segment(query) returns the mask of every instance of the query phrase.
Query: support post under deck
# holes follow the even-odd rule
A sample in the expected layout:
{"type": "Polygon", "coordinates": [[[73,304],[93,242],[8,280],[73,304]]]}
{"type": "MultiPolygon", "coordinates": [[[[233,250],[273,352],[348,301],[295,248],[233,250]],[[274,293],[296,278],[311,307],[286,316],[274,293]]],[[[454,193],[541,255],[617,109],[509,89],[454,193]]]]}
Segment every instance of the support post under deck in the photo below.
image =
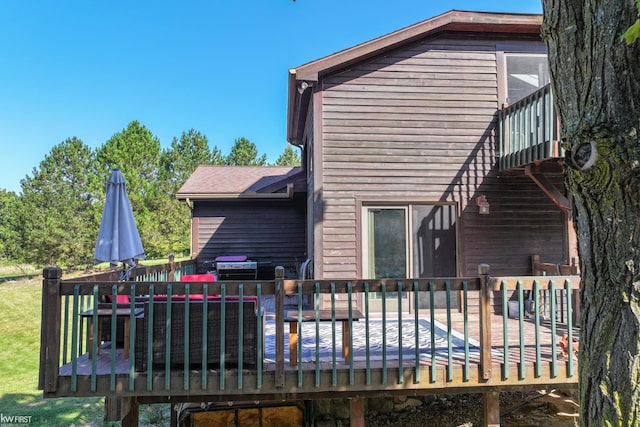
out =
{"type": "Polygon", "coordinates": [[[122,421],[122,427],[138,427],[139,409],[139,403],[135,397],[113,397],[107,396],[105,399],[105,408],[104,421],[122,421]]]}
{"type": "Polygon", "coordinates": [[[365,404],[365,398],[351,398],[350,401],[350,427],[365,427],[365,412],[364,408],[365,404]]]}
{"type": "Polygon", "coordinates": [[[483,421],[482,423],[483,427],[500,427],[500,410],[499,399],[500,393],[497,391],[492,391],[490,392],[485,392],[483,398],[483,421]]]}

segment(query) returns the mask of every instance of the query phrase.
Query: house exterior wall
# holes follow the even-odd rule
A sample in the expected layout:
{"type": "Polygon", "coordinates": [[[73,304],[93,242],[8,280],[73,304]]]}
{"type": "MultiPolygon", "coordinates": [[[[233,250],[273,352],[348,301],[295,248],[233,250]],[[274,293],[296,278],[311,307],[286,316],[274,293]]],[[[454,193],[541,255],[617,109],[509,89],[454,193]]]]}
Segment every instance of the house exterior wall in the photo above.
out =
{"type": "MultiPolygon", "coordinates": [[[[564,235],[566,220],[563,214],[530,179],[520,175],[499,177],[496,168],[496,113],[499,107],[501,48],[505,43],[505,39],[447,35],[423,40],[387,53],[321,79],[314,95],[314,124],[313,157],[315,165],[313,189],[316,200],[321,196],[322,204],[315,203],[317,211],[309,218],[315,225],[314,263],[315,277],[324,279],[362,277],[361,208],[368,203],[456,203],[459,216],[457,223],[457,274],[476,275],[478,263],[489,263],[496,274],[530,274],[530,255],[542,253],[551,262],[566,262],[567,250],[564,235]],[[491,205],[491,215],[480,216],[474,199],[480,194],[486,195],[491,205]]],[[[542,48],[542,42],[526,41],[519,43],[508,41],[512,51],[528,51],[542,48]]],[[[559,177],[556,185],[563,186],[559,177]]]]}
{"type": "Polygon", "coordinates": [[[246,255],[249,259],[258,261],[263,273],[272,277],[276,266],[283,266],[289,275],[295,274],[300,263],[306,259],[305,218],[305,200],[304,196],[297,196],[292,200],[228,200],[202,201],[194,203],[192,234],[193,257],[198,259],[198,271],[206,271],[210,267],[204,263],[224,255],[246,255]]]}

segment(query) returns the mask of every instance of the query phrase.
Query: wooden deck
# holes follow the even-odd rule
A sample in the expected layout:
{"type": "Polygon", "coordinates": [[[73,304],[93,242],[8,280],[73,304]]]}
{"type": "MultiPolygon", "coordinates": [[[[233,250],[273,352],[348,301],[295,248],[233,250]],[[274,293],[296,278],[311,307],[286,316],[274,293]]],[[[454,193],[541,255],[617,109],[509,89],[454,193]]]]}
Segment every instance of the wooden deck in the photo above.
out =
{"type": "MultiPolygon", "coordinates": [[[[578,386],[577,360],[562,356],[558,342],[565,333],[578,337],[571,300],[580,283],[577,276],[492,278],[487,275],[473,278],[404,279],[361,281],[301,281],[278,279],[272,282],[185,283],[177,282],[98,282],[62,281],[54,274],[43,282],[43,323],[40,382],[45,397],[86,396],[105,396],[109,399],[132,399],[136,402],[226,401],[247,400],[265,401],[304,400],[392,395],[468,392],[490,394],[502,390],[578,386]],[[99,355],[89,360],[84,342],[87,331],[79,320],[79,313],[103,295],[123,294],[136,296],[172,294],[178,295],[188,293],[231,297],[227,304],[237,304],[240,298],[255,298],[262,309],[258,310],[261,346],[254,366],[239,360],[240,366],[217,364],[176,365],[168,359],[145,367],[136,366],[132,358],[125,359],[122,348],[111,349],[111,342],[105,342],[99,355]],[[387,283],[394,283],[393,290],[412,295],[416,302],[422,295],[434,302],[433,292],[457,294],[458,298],[446,298],[447,306],[430,308],[404,307],[385,316],[366,307],[334,306],[330,310],[361,310],[363,318],[299,323],[299,336],[308,346],[304,352],[301,344],[297,365],[289,361],[288,324],[284,319],[286,295],[309,295],[311,300],[319,301],[321,294],[329,293],[331,301],[363,301],[354,294],[369,295],[373,292],[386,298],[387,283]],[[340,327],[349,325],[354,342],[350,358],[342,358],[340,327]],[[542,308],[531,319],[524,314],[525,294],[529,290],[533,291],[535,306],[542,308]],[[511,318],[502,314],[514,298],[519,299],[522,316],[511,318]],[[321,336],[320,322],[331,337],[321,336]],[[561,299],[544,299],[544,295],[561,295],[561,299]]],[[[183,338],[171,339],[171,345],[187,347],[191,336],[187,328],[183,338]]],[[[166,330],[147,339],[165,340],[166,330]]],[[[131,323],[130,335],[135,337],[137,321],[131,323]]],[[[131,340],[131,353],[135,354],[136,342],[131,340]]],[[[191,310],[205,310],[201,302],[191,310]]],[[[208,332],[215,335],[221,331],[218,327],[208,332]]],[[[184,360],[191,360],[186,349],[184,353],[184,360]]],[[[390,302],[399,294],[388,295],[390,302]]],[[[310,308],[299,305],[300,312],[310,308]]]]}

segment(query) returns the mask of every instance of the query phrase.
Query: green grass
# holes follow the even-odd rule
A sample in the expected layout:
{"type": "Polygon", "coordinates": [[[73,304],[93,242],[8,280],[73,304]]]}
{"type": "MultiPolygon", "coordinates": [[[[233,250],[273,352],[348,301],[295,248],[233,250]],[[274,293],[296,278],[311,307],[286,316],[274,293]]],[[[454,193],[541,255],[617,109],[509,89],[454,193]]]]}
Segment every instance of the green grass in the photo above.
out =
{"type": "MultiPolygon", "coordinates": [[[[103,422],[104,402],[102,398],[71,398],[43,399],[41,391],[37,390],[39,363],[41,292],[41,280],[34,279],[0,283],[0,413],[4,416],[31,416],[30,427],[39,426],[111,426],[120,424],[103,422]]],[[[151,407],[140,407],[141,425],[168,425],[168,412],[167,405],[155,405],[151,407]]]]}
{"type": "Polygon", "coordinates": [[[39,269],[27,264],[23,265],[9,264],[5,262],[0,261],[0,282],[6,280],[10,280],[14,279],[17,280],[22,278],[25,276],[37,277],[42,275],[42,269],[39,269]]]}
{"type": "Polygon", "coordinates": [[[80,426],[99,425],[103,411],[102,400],[98,398],[86,399],[43,399],[41,391],[37,390],[38,371],[39,367],[41,280],[28,280],[0,283],[0,359],[0,412],[5,416],[31,416],[31,426],[80,426]]]}
{"type": "MultiPolygon", "coordinates": [[[[29,264],[18,264],[4,259],[0,259],[0,282],[15,280],[20,280],[24,278],[33,279],[39,279],[42,275],[43,269],[29,264]]],[[[83,269],[90,270],[100,270],[114,268],[107,262],[94,265],[81,267],[73,271],[65,271],[65,276],[70,275],[87,274],[83,269]]],[[[141,260],[138,262],[142,266],[150,266],[168,263],[168,258],[159,259],[141,260]]],[[[190,256],[175,256],[175,262],[190,260],[190,256]]]]}
{"type": "MultiPolygon", "coordinates": [[[[162,264],[168,264],[168,257],[163,259],[148,259],[138,260],[138,264],[141,266],[150,266],[162,264]]],[[[103,262],[105,263],[100,263],[93,266],[94,269],[107,269],[113,267],[107,262],[103,262]]],[[[186,261],[191,258],[188,256],[176,256],[174,259],[175,262],[186,261]]]]}

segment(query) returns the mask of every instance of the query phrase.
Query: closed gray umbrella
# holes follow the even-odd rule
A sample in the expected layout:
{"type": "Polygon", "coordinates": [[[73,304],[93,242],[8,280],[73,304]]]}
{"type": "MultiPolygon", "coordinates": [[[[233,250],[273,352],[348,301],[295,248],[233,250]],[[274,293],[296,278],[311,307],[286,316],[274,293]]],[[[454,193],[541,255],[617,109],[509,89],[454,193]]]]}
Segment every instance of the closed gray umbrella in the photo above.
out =
{"type": "Polygon", "coordinates": [[[94,254],[96,261],[107,262],[113,265],[117,265],[122,261],[125,265],[125,275],[124,279],[128,279],[128,270],[126,266],[132,267],[136,265],[136,260],[145,258],[144,252],[127,192],[125,179],[119,169],[113,169],[107,181],[106,198],[94,254]]]}

